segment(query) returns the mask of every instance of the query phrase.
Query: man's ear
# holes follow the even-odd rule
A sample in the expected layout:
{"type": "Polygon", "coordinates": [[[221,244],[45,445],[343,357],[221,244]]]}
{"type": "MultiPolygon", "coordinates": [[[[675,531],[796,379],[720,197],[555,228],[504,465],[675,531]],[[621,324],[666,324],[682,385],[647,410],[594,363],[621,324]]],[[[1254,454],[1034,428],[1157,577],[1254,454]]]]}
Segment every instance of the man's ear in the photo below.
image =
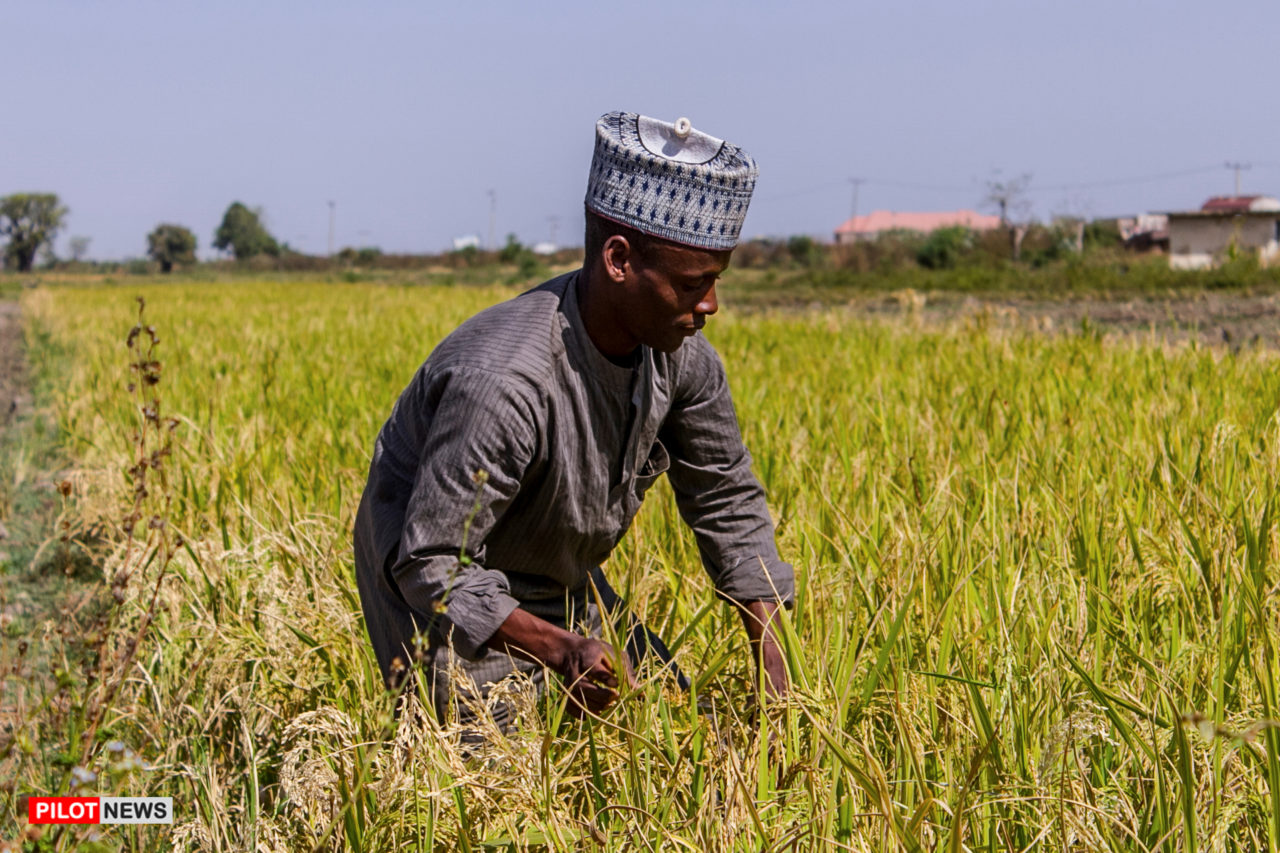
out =
{"type": "Polygon", "coordinates": [[[616,234],[609,237],[605,242],[602,249],[602,258],[607,276],[616,283],[622,283],[626,276],[632,250],[628,240],[624,237],[616,234]]]}

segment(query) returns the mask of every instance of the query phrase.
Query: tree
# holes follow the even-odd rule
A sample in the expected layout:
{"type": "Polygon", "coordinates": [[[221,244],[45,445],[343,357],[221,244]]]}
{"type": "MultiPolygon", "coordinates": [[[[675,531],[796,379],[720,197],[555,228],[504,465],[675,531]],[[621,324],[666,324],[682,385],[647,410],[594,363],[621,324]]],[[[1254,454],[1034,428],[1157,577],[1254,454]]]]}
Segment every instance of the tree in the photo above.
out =
{"type": "Polygon", "coordinates": [[[160,264],[163,273],[170,273],[175,264],[194,264],[196,259],[194,254],[197,242],[194,234],[187,228],[181,225],[164,223],[157,226],[148,236],[148,255],[160,264]]]}
{"type": "Polygon", "coordinates": [[[786,248],[793,261],[806,268],[811,268],[819,265],[822,259],[822,249],[813,238],[806,235],[793,235],[787,241],[786,248]]]}
{"type": "Polygon", "coordinates": [[[973,249],[974,242],[972,230],[964,226],[952,226],[933,230],[916,252],[916,260],[919,265],[931,269],[947,269],[954,268],[959,260],[973,249]]]}
{"type": "Polygon", "coordinates": [[[259,210],[251,210],[237,200],[229,206],[215,234],[214,248],[224,251],[231,250],[238,261],[262,254],[276,256],[280,255],[280,246],[261,223],[259,210]]]}
{"type": "Polygon", "coordinates": [[[345,247],[336,254],[337,259],[345,265],[364,266],[373,266],[383,254],[380,248],[371,246],[362,248],[345,247]]]}
{"type": "Polygon", "coordinates": [[[50,247],[68,212],[60,203],[57,195],[50,193],[18,193],[0,199],[0,233],[9,238],[4,250],[5,267],[25,272],[30,271],[39,250],[46,245],[50,247]]]}
{"type": "Polygon", "coordinates": [[[1030,202],[1025,198],[1031,181],[1031,175],[1026,173],[1007,180],[998,180],[998,171],[987,183],[988,192],[984,202],[998,210],[1001,224],[1009,229],[1012,259],[1017,260],[1020,256],[1021,244],[1027,232],[1027,224],[1023,221],[1030,215],[1030,202]]]}
{"type": "Polygon", "coordinates": [[[71,236],[69,243],[69,249],[72,261],[77,262],[83,262],[87,256],[91,239],[86,236],[71,236]]]}
{"type": "Polygon", "coordinates": [[[984,203],[995,208],[998,212],[1002,226],[1007,226],[1026,217],[1030,210],[1030,202],[1025,198],[1031,181],[1031,175],[1026,173],[1006,180],[998,180],[999,172],[996,172],[992,179],[987,181],[987,193],[984,203]]]}
{"type": "Polygon", "coordinates": [[[498,257],[500,263],[517,263],[520,259],[525,248],[519,241],[515,233],[509,233],[506,238],[506,242],[503,248],[499,250],[498,257]]]}

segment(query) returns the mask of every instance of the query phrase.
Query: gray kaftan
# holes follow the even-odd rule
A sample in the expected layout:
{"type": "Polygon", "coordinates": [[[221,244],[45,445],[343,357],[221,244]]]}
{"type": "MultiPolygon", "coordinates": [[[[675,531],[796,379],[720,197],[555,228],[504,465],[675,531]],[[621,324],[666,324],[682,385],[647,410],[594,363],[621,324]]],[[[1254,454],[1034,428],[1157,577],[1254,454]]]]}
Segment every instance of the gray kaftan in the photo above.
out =
{"type": "Polygon", "coordinates": [[[356,517],[354,539],[358,581],[366,622],[384,678],[390,674],[393,659],[413,660],[408,648],[416,629],[430,636],[435,663],[446,638],[462,659],[488,662],[498,678],[513,666],[505,654],[489,651],[484,645],[516,606],[572,629],[570,610],[591,622],[587,582],[627,531],[649,486],[665,472],[674,490],[682,517],[695,533],[702,561],[720,596],[736,601],[779,600],[788,604],[794,592],[792,567],[779,558],[762,488],[750,469],[750,457],[742,442],[722,363],[702,335],[691,337],[672,355],[641,347],[633,367],[621,367],[604,357],[589,340],[578,311],[574,271],[472,317],[437,346],[400,397],[376,441],[368,481],[356,517]],[[465,527],[468,565],[459,564],[465,527]],[[480,488],[473,476],[482,469],[488,478],[480,488]],[[467,526],[479,491],[479,511],[467,526]]]}

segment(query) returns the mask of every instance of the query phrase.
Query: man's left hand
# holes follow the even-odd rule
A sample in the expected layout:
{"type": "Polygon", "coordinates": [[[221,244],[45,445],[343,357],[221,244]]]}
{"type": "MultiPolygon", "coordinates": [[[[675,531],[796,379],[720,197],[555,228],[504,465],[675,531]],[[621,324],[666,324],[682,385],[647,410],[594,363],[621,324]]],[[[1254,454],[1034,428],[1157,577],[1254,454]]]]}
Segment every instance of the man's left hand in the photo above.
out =
{"type": "Polygon", "coordinates": [[[770,698],[779,698],[788,692],[789,682],[785,656],[776,633],[778,603],[774,601],[755,601],[745,603],[740,609],[744,626],[748,634],[754,657],[759,671],[763,672],[765,693],[770,698]]]}

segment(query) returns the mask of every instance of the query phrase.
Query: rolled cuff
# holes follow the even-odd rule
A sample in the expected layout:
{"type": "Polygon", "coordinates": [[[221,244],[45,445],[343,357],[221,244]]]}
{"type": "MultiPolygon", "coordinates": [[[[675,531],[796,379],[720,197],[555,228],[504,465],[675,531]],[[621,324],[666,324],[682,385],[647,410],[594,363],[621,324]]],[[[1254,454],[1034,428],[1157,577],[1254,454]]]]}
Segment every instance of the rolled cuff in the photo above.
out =
{"type": "Polygon", "coordinates": [[[754,601],[775,601],[790,610],[793,603],[795,586],[793,566],[779,559],[765,560],[762,556],[752,555],[739,560],[730,568],[723,570],[716,581],[716,593],[722,599],[739,605],[754,601]]]}
{"type": "Polygon", "coordinates": [[[485,644],[492,638],[502,624],[519,605],[517,600],[505,592],[498,589],[483,589],[479,590],[459,589],[449,595],[442,621],[444,639],[451,644],[455,652],[467,660],[478,660],[486,656],[490,650],[485,644]]]}
{"type": "Polygon", "coordinates": [[[451,642],[456,652],[467,660],[477,660],[489,653],[485,644],[518,605],[518,601],[510,595],[508,579],[504,573],[475,564],[460,568],[456,555],[431,555],[396,566],[392,573],[396,584],[407,605],[427,617],[427,624],[432,626],[433,642],[451,642]],[[443,597],[443,609],[438,605],[443,597]]]}

